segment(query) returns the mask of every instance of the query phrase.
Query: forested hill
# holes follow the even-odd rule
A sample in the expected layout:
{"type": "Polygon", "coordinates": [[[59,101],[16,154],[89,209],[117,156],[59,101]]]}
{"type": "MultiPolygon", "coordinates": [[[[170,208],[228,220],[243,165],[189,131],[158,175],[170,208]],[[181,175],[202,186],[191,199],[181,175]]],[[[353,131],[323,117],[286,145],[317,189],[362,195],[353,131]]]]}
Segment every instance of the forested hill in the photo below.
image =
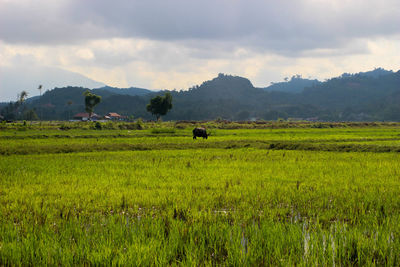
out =
{"type": "Polygon", "coordinates": [[[123,89],[114,87],[106,86],[104,87],[98,88],[93,90],[93,92],[96,94],[100,94],[95,92],[98,91],[105,91],[109,92],[113,94],[126,95],[136,96],[137,95],[146,95],[146,94],[154,92],[154,91],[146,89],[134,87],[126,88],[123,89]]]}
{"type": "MultiPolygon", "coordinates": [[[[163,119],[170,120],[209,120],[219,118],[235,120],[262,119],[266,120],[287,119],[306,119],[332,121],[342,121],[346,120],[361,121],[372,121],[379,120],[400,121],[400,71],[396,72],[386,71],[382,69],[376,69],[372,71],[355,74],[347,74],[322,82],[311,80],[312,84],[304,88],[297,88],[294,93],[287,90],[269,90],[254,87],[248,79],[242,77],[219,74],[216,78],[193,87],[186,91],[170,91],[173,97],[173,108],[163,119]]],[[[115,112],[125,115],[132,115],[137,118],[154,119],[146,110],[146,105],[151,97],[165,92],[155,92],[144,89],[137,90],[135,89],[102,88],[90,90],[94,93],[102,96],[102,102],[94,109],[97,114],[105,114],[109,112],[115,112]]],[[[41,99],[36,98],[26,102],[27,107],[42,111],[45,119],[69,119],[73,114],[84,111],[83,92],[87,89],[78,87],[67,87],[65,88],[56,88],[44,94],[41,99]]],[[[279,85],[288,88],[295,82],[299,82],[300,77],[293,78],[279,85]]]]}
{"type": "Polygon", "coordinates": [[[272,83],[269,87],[261,88],[267,91],[277,91],[286,92],[297,93],[303,91],[303,89],[307,87],[311,87],[320,83],[321,82],[315,79],[311,80],[312,79],[303,79],[300,75],[296,75],[291,77],[291,79],[285,78],[285,82],[272,83]]]}

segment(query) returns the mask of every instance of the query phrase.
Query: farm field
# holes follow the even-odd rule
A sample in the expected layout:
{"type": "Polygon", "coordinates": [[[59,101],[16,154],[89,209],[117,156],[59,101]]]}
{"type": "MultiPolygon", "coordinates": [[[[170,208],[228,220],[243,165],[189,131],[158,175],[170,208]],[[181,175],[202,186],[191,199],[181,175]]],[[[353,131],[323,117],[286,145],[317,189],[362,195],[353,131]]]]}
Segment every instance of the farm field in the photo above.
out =
{"type": "Polygon", "coordinates": [[[81,129],[59,130],[55,127],[43,129],[2,128],[0,134],[0,265],[74,265],[78,264],[161,265],[269,265],[273,266],[346,265],[376,265],[399,266],[400,259],[400,126],[390,126],[330,128],[306,128],[232,129],[210,128],[212,134],[207,140],[191,138],[191,126],[177,128],[166,124],[135,130],[104,130],[81,129]]]}

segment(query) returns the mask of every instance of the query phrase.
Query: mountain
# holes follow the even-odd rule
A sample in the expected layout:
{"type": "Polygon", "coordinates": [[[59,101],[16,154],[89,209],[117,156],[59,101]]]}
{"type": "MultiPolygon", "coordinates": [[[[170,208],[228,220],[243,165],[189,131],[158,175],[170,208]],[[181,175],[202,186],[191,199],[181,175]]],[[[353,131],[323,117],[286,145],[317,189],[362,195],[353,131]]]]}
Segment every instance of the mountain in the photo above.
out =
{"type": "Polygon", "coordinates": [[[236,76],[227,75],[220,73],[217,77],[209,81],[205,81],[199,86],[195,86],[191,87],[188,91],[181,91],[176,95],[187,100],[204,101],[219,99],[235,99],[239,98],[248,101],[254,100],[254,96],[263,95],[263,90],[254,87],[251,82],[247,79],[242,77],[236,76]]]}
{"type": "MultiPolygon", "coordinates": [[[[400,121],[400,71],[395,72],[376,69],[372,71],[353,74],[346,74],[321,82],[314,80],[309,80],[296,76],[277,87],[282,88],[291,88],[292,92],[255,88],[249,80],[243,77],[220,74],[213,79],[192,87],[185,91],[170,91],[173,98],[173,108],[163,119],[168,120],[210,120],[218,118],[233,120],[243,120],[254,119],[275,120],[279,118],[288,119],[306,119],[330,121],[400,121]],[[294,89],[294,84],[311,82],[310,86],[294,89]]],[[[163,95],[166,91],[156,92],[144,89],[138,91],[134,88],[123,89],[105,87],[91,90],[102,97],[101,103],[95,108],[95,112],[101,115],[110,112],[115,112],[125,115],[132,115],[137,118],[154,119],[152,115],[146,111],[146,106],[150,99],[156,95],[163,95]],[[128,92],[136,95],[122,94],[128,92]]],[[[69,119],[75,113],[84,111],[84,99],[82,93],[88,89],[81,87],[63,87],[48,91],[40,98],[26,100],[26,108],[42,112],[45,119],[69,119]]],[[[0,113],[4,114],[5,107],[0,113]]]]}
{"type": "Polygon", "coordinates": [[[396,91],[400,90],[400,82],[399,78],[400,72],[398,72],[376,77],[373,75],[362,75],[358,74],[333,78],[323,83],[305,89],[301,95],[299,100],[305,103],[313,103],[322,107],[327,107],[335,109],[339,109],[352,106],[357,106],[365,104],[372,101],[377,101],[391,94],[396,91]]]}
{"type": "Polygon", "coordinates": [[[156,90],[151,90],[140,88],[135,87],[125,88],[119,88],[107,86],[105,86],[103,87],[94,89],[93,92],[95,93],[99,91],[104,90],[109,92],[113,94],[128,95],[134,96],[139,95],[144,95],[150,93],[156,92],[156,90]]]}
{"type": "Polygon", "coordinates": [[[354,74],[345,73],[341,76],[342,78],[354,76],[362,76],[367,77],[378,78],[381,76],[390,75],[388,74],[393,74],[393,71],[389,71],[382,68],[376,68],[373,70],[365,72],[361,72],[354,74]]]}
{"type": "Polygon", "coordinates": [[[93,80],[83,75],[73,72],[57,68],[32,66],[18,67],[20,68],[0,66],[0,94],[1,98],[0,101],[15,101],[18,93],[19,93],[23,90],[27,91],[29,96],[39,95],[39,90],[37,89],[39,85],[43,85],[43,92],[51,88],[70,86],[81,86],[87,88],[98,88],[104,86],[104,84],[93,80]]]}
{"type": "Polygon", "coordinates": [[[307,105],[297,102],[298,97],[297,94],[273,90],[267,91],[261,88],[254,87],[248,79],[242,77],[220,74],[217,77],[198,86],[194,86],[187,91],[184,91],[173,94],[174,100],[174,107],[171,111],[165,118],[170,119],[201,120],[208,120],[220,117],[225,119],[238,120],[245,120],[255,118],[270,120],[280,118],[287,118],[289,114],[294,117],[310,117],[317,113],[319,109],[312,105],[307,105]]]}
{"type": "Polygon", "coordinates": [[[220,74],[219,76],[198,86],[192,87],[189,91],[174,93],[174,107],[165,119],[192,119],[196,120],[222,118],[234,120],[242,120],[254,118],[269,120],[274,120],[278,118],[300,118],[305,119],[309,118],[332,121],[352,120],[357,121],[393,120],[400,121],[400,71],[394,72],[381,69],[376,69],[369,72],[363,72],[350,75],[344,75],[321,82],[303,79],[297,76],[279,86],[288,88],[296,83],[311,82],[310,86],[294,90],[298,92],[288,92],[277,90],[267,90],[256,88],[245,78],[220,74]]]}
{"type": "Polygon", "coordinates": [[[269,86],[261,89],[268,91],[278,91],[283,92],[298,93],[302,91],[303,91],[303,89],[307,87],[311,87],[320,83],[321,82],[317,80],[305,79],[301,78],[301,76],[297,75],[296,76],[292,76],[291,79],[284,82],[273,83],[269,86]]]}
{"type": "Polygon", "coordinates": [[[249,80],[243,77],[227,75],[220,73],[217,77],[211,80],[203,82],[200,86],[195,86],[189,89],[189,91],[183,91],[184,94],[192,96],[196,98],[202,98],[210,96],[214,98],[228,98],[232,96],[232,94],[239,95],[245,97],[252,93],[260,92],[260,90],[255,88],[249,80]]]}

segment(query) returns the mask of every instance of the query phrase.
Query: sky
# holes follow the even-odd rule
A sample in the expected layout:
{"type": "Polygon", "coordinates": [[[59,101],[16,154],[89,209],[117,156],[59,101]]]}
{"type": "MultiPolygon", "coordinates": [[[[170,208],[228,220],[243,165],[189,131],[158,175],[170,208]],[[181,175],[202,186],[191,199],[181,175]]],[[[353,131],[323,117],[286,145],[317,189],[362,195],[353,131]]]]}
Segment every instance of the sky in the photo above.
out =
{"type": "Polygon", "coordinates": [[[172,0],[0,0],[0,101],[15,100],[19,91],[26,90],[32,96],[39,94],[38,85],[42,83],[47,90],[56,86],[77,85],[91,88],[105,85],[120,87],[138,87],[150,89],[185,89],[211,79],[222,73],[247,77],[256,87],[266,87],[272,82],[278,82],[299,73],[304,78],[328,79],[345,73],[355,73],[380,67],[395,71],[399,70],[400,56],[400,0],[394,0],[172,0]]]}

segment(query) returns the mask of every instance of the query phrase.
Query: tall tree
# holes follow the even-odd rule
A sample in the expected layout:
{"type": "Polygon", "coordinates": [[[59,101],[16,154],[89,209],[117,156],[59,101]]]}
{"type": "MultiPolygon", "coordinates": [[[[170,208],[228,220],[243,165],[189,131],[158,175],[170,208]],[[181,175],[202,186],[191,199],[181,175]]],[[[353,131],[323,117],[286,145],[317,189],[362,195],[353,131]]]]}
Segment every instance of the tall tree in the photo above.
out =
{"type": "MultiPolygon", "coordinates": [[[[41,101],[42,99],[41,100],[42,96],[42,93],[43,85],[39,85],[38,88],[38,89],[40,92],[40,105],[42,105],[41,101]]],[[[39,119],[41,120],[43,116],[42,115],[42,109],[40,106],[40,118],[39,119]]]]}
{"type": "Polygon", "coordinates": [[[165,93],[164,97],[160,96],[157,96],[151,99],[149,104],[146,107],[147,111],[152,113],[152,114],[156,116],[157,120],[159,120],[161,116],[166,115],[169,110],[172,109],[172,95],[169,93],[165,93]]]}
{"type": "Polygon", "coordinates": [[[35,121],[39,119],[34,109],[29,109],[31,110],[26,110],[28,111],[24,112],[24,119],[27,120],[31,121],[35,121]]]}
{"type": "Polygon", "coordinates": [[[20,105],[22,105],[26,99],[28,95],[28,94],[24,89],[19,95],[18,93],[18,98],[17,102],[18,101],[20,105]]]}
{"type": "Polygon", "coordinates": [[[74,102],[70,100],[67,102],[68,108],[68,120],[71,119],[71,106],[73,103],[74,102]]]}
{"type": "Polygon", "coordinates": [[[44,86],[40,85],[39,84],[38,89],[40,91],[40,95],[41,97],[43,87],[44,86]]]}
{"type": "Polygon", "coordinates": [[[17,118],[17,120],[19,116],[21,119],[23,115],[20,115],[24,113],[24,107],[23,105],[28,95],[28,93],[24,90],[19,94],[18,94],[16,103],[15,104],[17,118]]]}
{"type": "Polygon", "coordinates": [[[91,118],[94,110],[94,107],[101,102],[101,96],[96,95],[92,93],[88,90],[86,90],[83,95],[85,96],[85,109],[89,114],[89,119],[91,118]]]}

